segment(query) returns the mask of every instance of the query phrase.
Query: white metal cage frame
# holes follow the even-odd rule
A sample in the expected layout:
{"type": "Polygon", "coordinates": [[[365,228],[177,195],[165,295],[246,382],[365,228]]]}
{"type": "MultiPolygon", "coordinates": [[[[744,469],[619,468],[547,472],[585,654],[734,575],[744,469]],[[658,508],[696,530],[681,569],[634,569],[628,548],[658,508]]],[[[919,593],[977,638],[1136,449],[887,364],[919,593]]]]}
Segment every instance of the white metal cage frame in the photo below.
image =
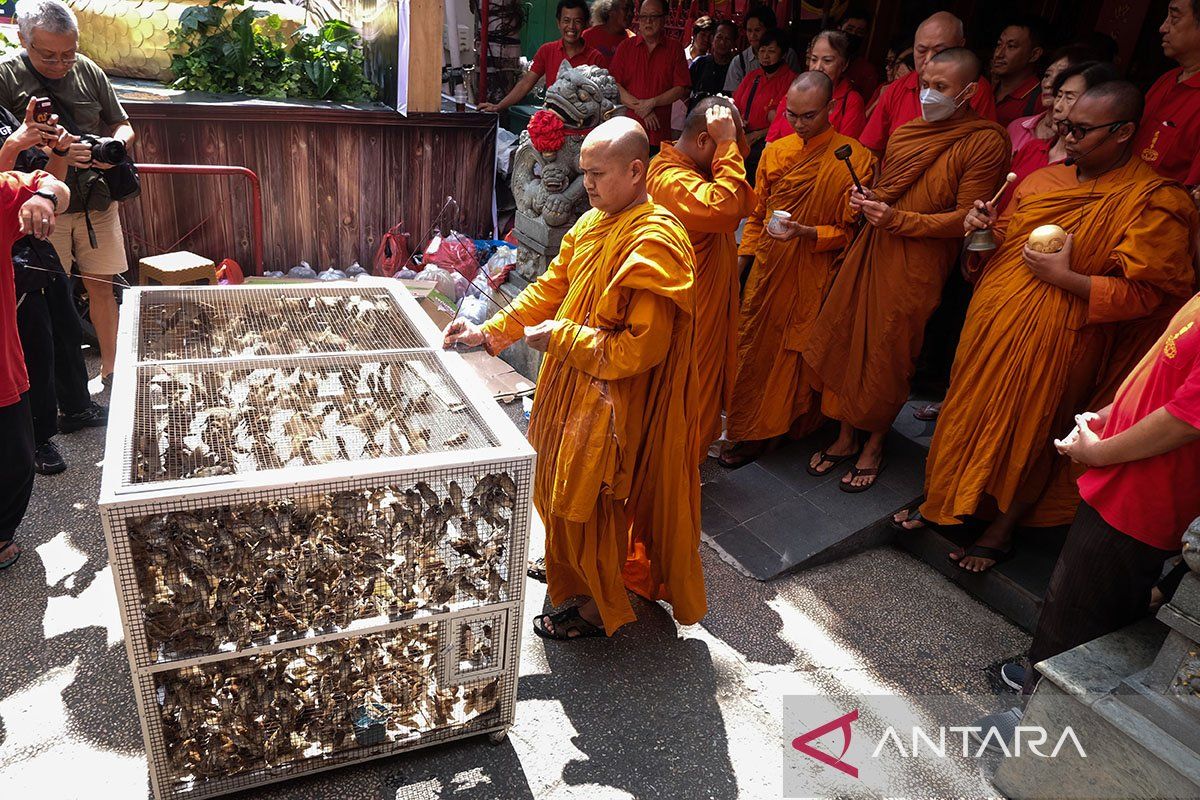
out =
{"type": "MultiPolygon", "coordinates": [[[[500,735],[513,723],[534,464],[534,451],[460,356],[440,350],[440,332],[399,282],[371,279],[349,284],[301,284],[264,287],[139,287],[127,292],[121,316],[100,505],[155,797],[209,797],[480,733],[500,735]],[[431,446],[348,452],[313,463],[167,475],[168,480],[135,480],[138,427],[156,414],[245,413],[245,399],[223,389],[231,376],[307,370],[328,384],[338,374],[344,389],[370,365],[417,365],[441,400],[429,404],[431,446]],[[196,302],[205,302],[212,323],[224,310],[277,305],[334,309],[365,296],[387,321],[385,334],[348,352],[319,352],[276,335],[267,354],[196,357],[204,348],[144,351],[142,322],[196,302]],[[204,376],[204,409],[189,406],[187,391],[149,398],[151,381],[174,382],[179,375],[204,376]],[[237,717],[255,702],[271,705],[283,696],[298,710],[256,713],[252,719],[277,719],[273,730],[237,717]],[[436,426],[453,416],[450,429],[470,428],[466,438],[450,440],[436,426]],[[342,683],[334,687],[325,671],[337,662],[342,683]]],[[[238,329],[255,333],[254,323],[279,326],[271,314],[242,315],[238,329]]],[[[313,331],[293,322],[288,328],[300,341],[313,331]]],[[[392,405],[383,414],[389,421],[412,408],[392,405]]]]}

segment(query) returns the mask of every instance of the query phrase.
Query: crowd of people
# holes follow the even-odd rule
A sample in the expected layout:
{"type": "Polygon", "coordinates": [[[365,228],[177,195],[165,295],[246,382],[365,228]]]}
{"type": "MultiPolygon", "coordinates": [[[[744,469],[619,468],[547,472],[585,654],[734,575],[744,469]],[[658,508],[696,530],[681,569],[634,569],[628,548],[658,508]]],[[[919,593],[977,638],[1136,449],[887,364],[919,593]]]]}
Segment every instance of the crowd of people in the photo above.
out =
{"type": "MultiPolygon", "coordinates": [[[[751,462],[784,439],[812,436],[833,420],[834,432],[805,465],[813,476],[835,475],[846,493],[869,492],[887,466],[886,434],[908,400],[930,321],[957,279],[969,300],[936,336],[958,341],[944,403],[925,412],[938,420],[926,467],[924,499],[892,518],[900,530],[984,521],[979,538],[949,556],[965,571],[984,572],[1012,555],[1016,527],[1070,525],[1029,654],[1034,662],[1121,627],[1172,590],[1162,572],[1200,508],[1200,297],[1196,294],[1200,224],[1200,1],[1172,0],[1160,31],[1165,55],[1179,63],[1145,94],[1114,66],[1115,44],[1098,35],[1051,50],[1040,21],[1017,17],[1001,31],[988,63],[967,47],[963,22],[946,11],[933,14],[905,41],[893,42],[883,71],[864,61],[861,43],[871,21],[855,12],[808,43],[804,70],[768,8],[749,11],[739,31],[730,21],[697,20],[688,47],[663,35],[663,0],[643,0],[633,33],[616,31],[624,16],[618,5],[598,4],[595,23],[615,49],[609,63],[628,115],[595,128],[584,141],[580,166],[591,203],[543,277],[483,327],[454,322],[446,339],[499,351],[520,338],[545,354],[529,435],[539,454],[534,499],[548,530],[543,576],[554,604],[583,600],[533,621],[537,634],[556,639],[610,635],[633,618],[624,588],[671,603],[680,623],[704,614],[699,542],[698,465],[710,454],[732,469],[751,462]],[[669,106],[680,100],[690,109],[673,132],[669,106]]],[[[1005,678],[1031,692],[1037,673],[1010,664],[1005,678]]]]}
{"type": "Polygon", "coordinates": [[[35,474],[52,475],[69,468],[53,436],[107,424],[108,409],[94,401],[82,349],[84,336],[68,273],[76,267],[82,281],[99,347],[101,385],[110,386],[116,347],[117,311],[113,280],[127,269],[116,195],[114,176],[131,174],[125,164],[111,164],[97,157],[97,136],[120,142],[122,150],[134,140],[134,132],[104,71],[77,50],[79,30],[73,11],[59,0],[19,0],[16,9],[20,50],[0,61],[0,267],[0,443],[0,570],[14,565],[22,552],[15,535],[31,496],[35,474]]]}

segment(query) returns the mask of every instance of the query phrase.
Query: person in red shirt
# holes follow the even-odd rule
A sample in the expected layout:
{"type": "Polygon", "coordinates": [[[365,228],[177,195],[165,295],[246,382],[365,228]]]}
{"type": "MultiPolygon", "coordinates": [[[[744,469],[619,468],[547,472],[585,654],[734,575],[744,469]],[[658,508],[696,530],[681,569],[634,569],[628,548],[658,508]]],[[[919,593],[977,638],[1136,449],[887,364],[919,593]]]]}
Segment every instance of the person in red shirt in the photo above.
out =
{"type": "MultiPolygon", "coordinates": [[[[872,97],[881,85],[880,72],[877,66],[863,54],[863,47],[871,27],[871,17],[864,7],[852,7],[844,15],[838,29],[847,35],[849,46],[848,62],[844,75],[863,98],[872,97]]],[[[858,134],[847,134],[834,126],[843,135],[856,136],[858,134]]]]}
{"type": "Polygon", "coordinates": [[[14,542],[15,532],[23,517],[32,491],[34,475],[34,443],[32,419],[27,393],[29,386],[17,325],[15,283],[11,254],[14,242],[27,234],[45,240],[53,230],[57,210],[67,208],[71,196],[66,186],[46,172],[37,171],[30,173],[0,172],[0,569],[10,567],[18,558],[22,549],[14,542]]]}
{"type": "MultiPolygon", "coordinates": [[[[1058,451],[1089,468],[1078,480],[1082,501],[1051,578],[1028,655],[1031,665],[1131,624],[1148,612],[1153,587],[1160,578],[1165,560],[1180,549],[1184,531],[1200,514],[1200,402],[1200,295],[1196,295],[1176,314],[1160,338],[1123,383],[1110,407],[1076,416],[1077,427],[1064,439],[1054,441],[1058,451]]],[[[1022,692],[1031,694],[1037,682],[1037,672],[1026,670],[1022,692]]]]}
{"type": "Polygon", "coordinates": [[[637,19],[640,35],[622,42],[613,57],[609,70],[618,85],[621,101],[626,107],[626,114],[640,122],[646,131],[652,148],[656,148],[663,140],[670,137],[671,104],[688,96],[691,82],[682,44],[664,34],[666,7],[662,0],[643,0],[637,19]]]}
{"type": "Polygon", "coordinates": [[[626,27],[627,20],[624,0],[596,0],[592,7],[592,27],[587,28],[582,35],[584,42],[599,51],[607,62],[611,62],[617,47],[628,38],[632,38],[635,34],[626,27]]]}
{"type": "Polygon", "coordinates": [[[1171,0],[1166,19],[1160,28],[1164,53],[1181,65],[1160,77],[1147,93],[1145,111],[1135,144],[1135,151],[1161,175],[1177,180],[1191,188],[1200,184],[1200,67],[1200,0],[1171,0]]]}
{"type": "Polygon", "coordinates": [[[479,103],[479,110],[486,112],[500,112],[519,102],[531,92],[539,79],[544,76],[546,88],[553,86],[562,63],[574,67],[585,65],[607,66],[607,61],[602,54],[583,40],[582,35],[588,15],[588,8],[585,0],[559,0],[556,10],[556,20],[562,39],[544,44],[537,50],[529,72],[524,75],[504,98],[496,103],[479,103]]]}
{"type": "MultiPolygon", "coordinates": [[[[914,38],[914,71],[888,87],[868,121],[859,139],[867,147],[881,157],[892,133],[902,125],[921,116],[920,97],[920,76],[928,59],[948,48],[965,46],[965,35],[962,21],[948,12],[937,12],[920,24],[914,38]]],[[[981,76],[976,90],[970,101],[972,107],[983,119],[996,120],[993,92],[987,80],[981,76]]]]}
{"type": "Polygon", "coordinates": [[[1029,18],[1009,24],[1002,30],[993,53],[991,72],[995,87],[996,121],[1006,128],[1017,119],[1036,115],[1045,109],[1037,66],[1043,55],[1044,28],[1040,20],[1029,18]]]}
{"type": "MultiPolygon", "coordinates": [[[[833,83],[833,108],[829,115],[830,124],[838,133],[853,138],[858,137],[866,123],[865,104],[861,95],[844,73],[849,62],[850,42],[846,34],[836,30],[826,30],[817,34],[812,43],[808,60],[808,69],[825,73],[833,83]]],[[[786,120],[786,94],[780,101],[766,138],[770,142],[795,133],[786,120]]]]}
{"type": "Polygon", "coordinates": [[[747,74],[734,93],[733,100],[746,124],[747,140],[753,150],[756,146],[761,151],[773,121],[779,113],[778,109],[796,75],[783,61],[784,47],[782,34],[776,30],[765,32],[756,53],[760,66],[747,74]]]}

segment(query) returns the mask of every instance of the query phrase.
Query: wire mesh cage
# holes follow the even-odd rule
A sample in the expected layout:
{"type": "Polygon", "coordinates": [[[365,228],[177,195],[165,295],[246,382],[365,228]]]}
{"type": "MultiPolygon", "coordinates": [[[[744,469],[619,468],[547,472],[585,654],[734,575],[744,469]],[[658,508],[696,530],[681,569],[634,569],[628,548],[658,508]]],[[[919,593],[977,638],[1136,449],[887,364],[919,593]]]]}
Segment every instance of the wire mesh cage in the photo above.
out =
{"type": "Polygon", "coordinates": [[[531,511],[534,452],[460,357],[436,349],[438,332],[406,290],[395,281],[348,285],[131,289],[123,306],[100,505],[156,798],[207,797],[463,736],[506,731],[514,714],[524,569],[531,511]],[[338,352],[314,353],[314,340],[338,352]]]}
{"type": "Polygon", "coordinates": [[[175,360],[380,350],[429,347],[428,340],[404,312],[394,288],[382,282],[365,282],[361,285],[315,287],[305,284],[263,287],[206,287],[168,288],[143,293],[137,312],[139,334],[136,351],[138,360],[175,360]]]}
{"type": "MultiPolygon", "coordinates": [[[[446,668],[465,656],[448,633],[456,620],[445,620],[265,652],[238,658],[144,674],[137,678],[137,693],[147,709],[146,728],[153,785],[159,798],[202,798],[502,728],[511,718],[515,701],[515,674],[496,671],[461,678],[446,668]]],[[[508,611],[487,617],[503,629],[508,611]]],[[[475,624],[464,619],[462,630],[475,624]]]]}
{"type": "MultiPolygon", "coordinates": [[[[314,483],[304,486],[246,487],[200,496],[184,494],[106,506],[105,527],[110,541],[134,664],[140,668],[390,624],[402,620],[508,603],[519,593],[528,524],[531,471],[527,461],[504,461],[314,483]]],[[[485,665],[490,635],[479,629],[473,664],[485,665]]]]}
{"type": "Polygon", "coordinates": [[[412,351],[379,355],[330,355],[301,358],[244,359],[142,364],[136,368],[137,382],[125,454],[125,485],[250,473],[263,470],[496,446],[498,442],[433,352],[412,351]]]}

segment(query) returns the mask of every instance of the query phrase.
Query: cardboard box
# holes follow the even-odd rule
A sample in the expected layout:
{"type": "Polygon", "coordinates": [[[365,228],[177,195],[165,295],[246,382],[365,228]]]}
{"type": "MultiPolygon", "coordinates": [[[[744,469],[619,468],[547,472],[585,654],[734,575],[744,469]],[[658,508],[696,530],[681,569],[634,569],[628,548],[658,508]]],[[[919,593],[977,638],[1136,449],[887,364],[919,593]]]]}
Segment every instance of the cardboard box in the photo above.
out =
{"type": "Polygon", "coordinates": [[[450,299],[436,289],[434,282],[415,280],[399,280],[407,288],[439,329],[445,329],[454,319],[456,312],[456,304],[450,299]]]}
{"type": "Polygon", "coordinates": [[[484,382],[494,398],[502,402],[508,403],[518,398],[533,394],[536,384],[517,372],[507,363],[483,350],[475,350],[461,354],[463,360],[472,367],[484,382]]]}

